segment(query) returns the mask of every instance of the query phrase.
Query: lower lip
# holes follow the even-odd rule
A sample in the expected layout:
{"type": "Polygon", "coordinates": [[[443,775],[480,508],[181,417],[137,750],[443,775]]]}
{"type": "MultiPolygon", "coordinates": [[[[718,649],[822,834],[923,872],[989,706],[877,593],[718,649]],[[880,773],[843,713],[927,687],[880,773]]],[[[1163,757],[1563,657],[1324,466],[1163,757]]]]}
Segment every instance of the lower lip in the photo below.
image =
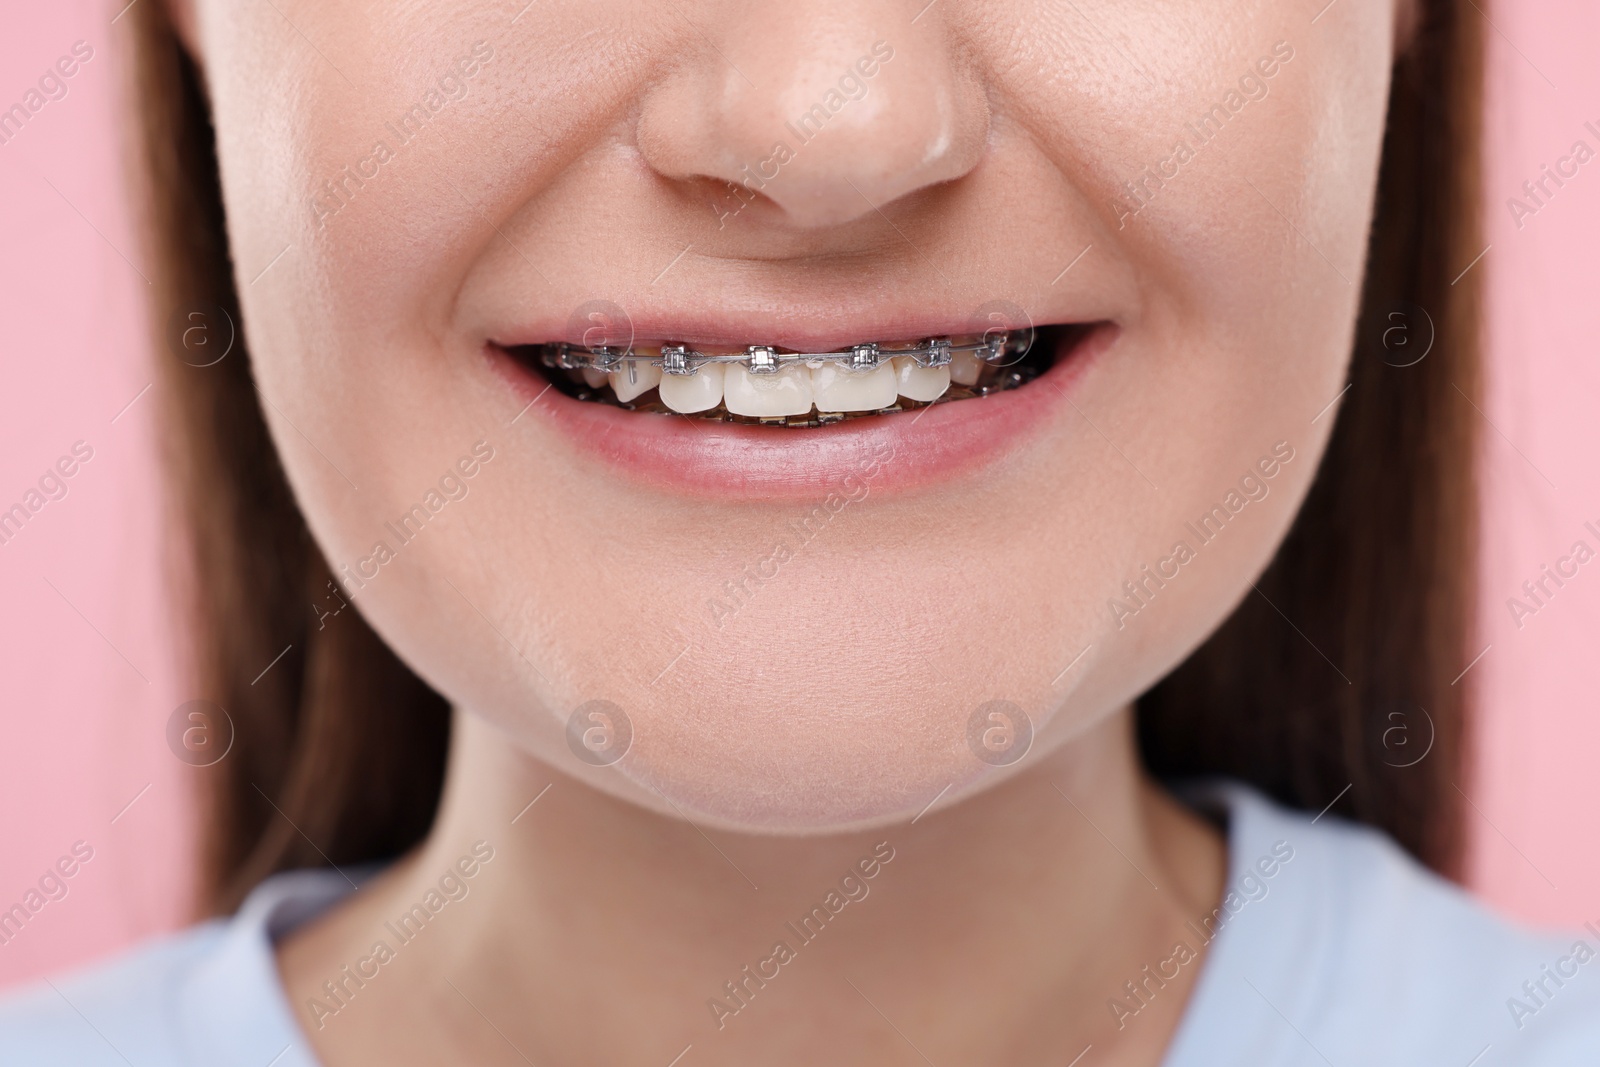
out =
{"type": "Polygon", "coordinates": [[[682,495],[753,500],[809,499],[838,488],[847,476],[870,480],[874,491],[903,491],[946,482],[977,471],[1026,446],[1069,403],[1068,393],[1121,332],[1108,322],[1080,337],[1045,373],[1024,386],[987,396],[933,405],[909,412],[847,420],[826,426],[800,429],[753,426],[624,410],[607,404],[574,399],[553,388],[543,377],[493,344],[486,346],[493,368],[512,386],[524,407],[514,423],[539,415],[551,421],[578,456],[589,457],[637,484],[682,495]]]}

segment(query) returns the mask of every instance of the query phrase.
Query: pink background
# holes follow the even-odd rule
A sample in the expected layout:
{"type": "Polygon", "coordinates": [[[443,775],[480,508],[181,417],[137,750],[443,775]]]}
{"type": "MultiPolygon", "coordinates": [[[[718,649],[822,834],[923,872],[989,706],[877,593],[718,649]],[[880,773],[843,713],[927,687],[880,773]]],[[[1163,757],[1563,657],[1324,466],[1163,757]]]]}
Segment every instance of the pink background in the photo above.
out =
{"type": "MultiPolygon", "coordinates": [[[[155,468],[151,379],[141,303],[146,284],[122,192],[119,102],[126,29],[99,0],[57,0],[11,20],[0,40],[0,104],[8,106],[80,38],[96,49],[62,100],[49,103],[0,153],[0,287],[6,355],[0,374],[0,510],[11,505],[77,440],[89,442],[95,455],[0,554],[4,686],[0,774],[0,908],[9,907],[79,839],[94,847],[94,857],[0,954],[0,985],[89,959],[184,920],[193,833],[185,770],[164,746],[164,725],[173,708],[193,697],[176,670],[177,638],[160,584],[166,535],[155,468]]],[[[1581,537],[1585,520],[1600,523],[1600,370],[1592,356],[1600,321],[1595,249],[1600,247],[1600,161],[1592,162],[1518,229],[1505,201],[1581,137],[1600,148],[1584,121],[1600,122],[1600,69],[1588,53],[1600,34],[1600,8],[1573,0],[1498,4],[1491,43],[1487,210],[1490,250],[1474,268],[1490,278],[1490,384],[1479,405],[1486,420],[1483,656],[1461,682],[1480,685],[1486,705],[1478,769],[1461,786],[1474,806],[1472,884],[1494,906],[1532,920],[1570,923],[1600,916],[1600,809],[1594,790],[1600,723],[1594,712],[1600,687],[1600,561],[1590,564],[1518,630],[1505,602],[1581,537]]]]}

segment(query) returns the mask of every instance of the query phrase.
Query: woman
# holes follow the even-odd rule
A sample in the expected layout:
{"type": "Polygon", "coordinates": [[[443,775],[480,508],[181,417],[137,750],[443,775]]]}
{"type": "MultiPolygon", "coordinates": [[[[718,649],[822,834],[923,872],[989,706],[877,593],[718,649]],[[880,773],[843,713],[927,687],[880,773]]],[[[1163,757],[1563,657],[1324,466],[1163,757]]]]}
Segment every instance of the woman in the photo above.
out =
{"type": "Polygon", "coordinates": [[[171,420],[194,570],[203,686],[173,734],[206,795],[209,924],[7,1004],[0,1020],[6,1062],[315,1064],[416,1063],[1579,1063],[1600,1051],[1593,932],[1547,941],[1495,920],[1443,880],[1459,857],[1472,547],[1471,411],[1476,372],[1475,167],[1480,16],[1454,0],[1251,6],[866,2],[333,4],[152,0],[127,12],[137,25],[153,239],[162,267],[171,420]]]}

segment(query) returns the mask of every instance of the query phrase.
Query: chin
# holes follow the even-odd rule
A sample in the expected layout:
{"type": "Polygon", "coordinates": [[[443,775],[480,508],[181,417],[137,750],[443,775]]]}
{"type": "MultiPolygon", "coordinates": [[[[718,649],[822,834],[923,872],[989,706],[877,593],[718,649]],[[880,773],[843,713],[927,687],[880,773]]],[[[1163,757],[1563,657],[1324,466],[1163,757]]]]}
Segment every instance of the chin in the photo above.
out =
{"type": "Polygon", "coordinates": [[[942,804],[998,781],[1032,755],[1034,729],[1051,718],[1041,693],[999,703],[984,687],[985,672],[959,672],[949,662],[941,671],[916,653],[884,641],[865,646],[835,636],[831,645],[820,635],[791,647],[810,649],[808,656],[761,657],[733,641],[719,653],[692,651],[623,711],[620,703],[595,703],[602,710],[583,724],[612,728],[606,717],[625,716],[630,736],[623,754],[604,766],[584,765],[571,732],[557,762],[588,783],[666,814],[733,831],[785,835],[840,833],[911,821],[936,801],[942,804]],[[863,648],[877,653],[864,661],[863,648]]]}
{"type": "Polygon", "coordinates": [[[705,702],[665,723],[650,722],[630,755],[615,766],[623,776],[689,817],[731,829],[778,834],[811,834],[851,830],[913,818],[939,795],[965,791],[989,771],[968,752],[963,737],[967,709],[948,706],[910,707],[861,695],[829,695],[815,700],[705,702]]]}

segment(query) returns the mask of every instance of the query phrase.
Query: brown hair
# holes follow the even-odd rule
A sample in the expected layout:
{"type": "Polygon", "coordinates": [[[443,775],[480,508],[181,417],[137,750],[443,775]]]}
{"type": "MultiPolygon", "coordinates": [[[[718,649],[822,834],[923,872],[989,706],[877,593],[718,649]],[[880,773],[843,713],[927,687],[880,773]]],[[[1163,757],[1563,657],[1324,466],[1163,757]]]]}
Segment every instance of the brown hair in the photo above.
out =
{"type": "MultiPolygon", "coordinates": [[[[1319,810],[1339,796],[1338,811],[1382,828],[1430,865],[1449,872],[1460,854],[1456,780],[1464,761],[1467,686],[1453,681],[1465,663],[1474,601],[1474,425],[1466,402],[1478,384],[1477,272],[1452,280],[1477,252],[1480,35],[1462,0],[1426,0],[1415,42],[1396,65],[1351,382],[1311,495],[1270,568],[1217,634],[1139,702],[1139,740],[1151,771],[1160,776],[1233,775],[1301,809],[1319,810]],[[1403,301],[1415,342],[1437,334],[1427,358],[1403,368],[1385,363],[1383,339],[1403,301]]],[[[358,615],[323,629],[312,605],[329,599],[331,575],[296,506],[263,421],[248,359],[242,350],[205,369],[162,358],[172,467],[192,577],[191,603],[201,692],[226,709],[236,732],[230,755],[203,773],[209,797],[204,835],[204,899],[213,911],[230,911],[257,881],[284,868],[361,862],[394,855],[425,836],[437,805],[449,735],[447,703],[403,665],[358,615]]],[[[157,271],[156,323],[185,310],[213,306],[239,324],[208,105],[196,70],[157,3],[134,9],[147,223],[157,271]]]]}

